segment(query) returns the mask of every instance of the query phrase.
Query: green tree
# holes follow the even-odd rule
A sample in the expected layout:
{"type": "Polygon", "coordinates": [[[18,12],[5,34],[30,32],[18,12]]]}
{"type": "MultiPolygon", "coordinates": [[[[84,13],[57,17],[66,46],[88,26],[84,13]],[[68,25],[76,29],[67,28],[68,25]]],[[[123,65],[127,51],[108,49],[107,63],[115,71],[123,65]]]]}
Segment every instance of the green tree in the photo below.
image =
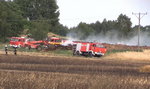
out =
{"type": "Polygon", "coordinates": [[[47,37],[47,33],[49,32],[50,25],[48,23],[44,22],[32,22],[32,26],[29,32],[30,33],[32,34],[30,35],[34,38],[36,39],[34,40],[42,40],[47,37]]]}
{"type": "Polygon", "coordinates": [[[89,36],[95,34],[95,30],[91,27],[89,27],[91,26],[85,23],[81,23],[83,22],[79,23],[78,27],[77,28],[77,33],[81,40],[83,40],[87,38],[89,36]]]}
{"type": "Polygon", "coordinates": [[[98,34],[102,32],[102,24],[98,21],[95,22],[97,23],[92,23],[91,22],[90,27],[92,27],[93,30],[95,30],[95,34],[98,34]]]}
{"type": "Polygon", "coordinates": [[[32,26],[31,26],[31,29],[30,26],[31,25],[29,25],[25,27],[29,27],[26,29],[29,29],[30,28],[30,31],[33,34],[40,34],[41,37],[37,37],[36,35],[33,36],[37,38],[35,39],[43,38],[45,36],[45,32],[47,32],[47,28],[49,32],[52,32],[60,34],[64,34],[62,28],[64,29],[59,23],[59,18],[58,20],[59,14],[58,7],[56,3],[56,0],[15,0],[13,1],[19,5],[21,10],[23,11],[22,15],[26,20],[27,18],[29,22],[30,20],[32,26]],[[44,23],[46,27],[47,26],[45,30],[45,27],[43,25],[44,23]],[[44,31],[40,33],[39,32],[41,31],[44,31]],[[42,35],[43,32],[43,37],[42,35]],[[41,22],[41,26],[40,24],[41,22]],[[38,31],[39,29],[40,31],[38,31]],[[33,33],[34,31],[35,33],[33,33]],[[37,25],[38,24],[40,25],[37,25]],[[36,28],[33,28],[34,27],[36,28]],[[32,31],[31,30],[34,30],[32,31]]]}
{"type": "Polygon", "coordinates": [[[66,27],[61,24],[57,25],[52,31],[54,33],[62,36],[66,36],[69,30],[68,31],[68,27],[66,27]]]}
{"type": "Polygon", "coordinates": [[[27,21],[22,18],[21,13],[22,13],[19,8],[18,5],[17,5],[13,2],[9,2],[1,1],[0,4],[0,37],[1,41],[5,41],[7,37],[16,36],[17,36],[22,32],[24,25],[24,23],[27,21]]]}
{"type": "Polygon", "coordinates": [[[59,14],[58,7],[56,3],[56,0],[13,0],[20,6],[21,10],[25,13],[23,13],[23,17],[28,19],[32,21],[33,20],[37,20],[39,21],[44,20],[48,22],[53,26],[56,26],[57,25],[59,20],[58,18],[59,14]]]}
{"type": "Polygon", "coordinates": [[[122,34],[122,36],[127,36],[130,31],[131,31],[132,27],[131,28],[132,24],[132,23],[129,17],[125,16],[127,15],[120,14],[118,18],[117,19],[117,28],[122,34]]]}

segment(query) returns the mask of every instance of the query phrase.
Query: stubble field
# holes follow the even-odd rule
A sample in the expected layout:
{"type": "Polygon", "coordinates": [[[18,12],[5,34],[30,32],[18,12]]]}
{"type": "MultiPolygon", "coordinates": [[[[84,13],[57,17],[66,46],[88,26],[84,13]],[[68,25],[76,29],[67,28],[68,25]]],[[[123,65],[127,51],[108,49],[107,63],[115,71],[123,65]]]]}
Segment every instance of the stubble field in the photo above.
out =
{"type": "MultiPolygon", "coordinates": [[[[0,89],[150,89],[150,75],[149,70],[150,60],[137,60],[130,59],[125,60],[118,57],[116,56],[120,54],[114,54],[100,58],[91,58],[67,56],[58,56],[54,55],[50,56],[46,56],[44,57],[37,54],[27,55],[28,54],[22,55],[5,55],[1,53],[0,56],[0,89]]],[[[122,55],[122,57],[126,57],[123,54],[122,55]]]]}

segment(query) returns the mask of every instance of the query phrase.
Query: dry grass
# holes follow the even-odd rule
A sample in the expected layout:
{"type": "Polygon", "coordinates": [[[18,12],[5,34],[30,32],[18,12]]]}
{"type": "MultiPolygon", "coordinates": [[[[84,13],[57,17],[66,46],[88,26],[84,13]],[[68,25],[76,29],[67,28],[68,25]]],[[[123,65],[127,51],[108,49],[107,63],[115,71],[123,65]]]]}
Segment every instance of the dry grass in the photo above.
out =
{"type": "Polygon", "coordinates": [[[81,77],[81,75],[74,75],[59,73],[48,73],[32,72],[27,72],[11,71],[1,71],[0,74],[1,75],[0,80],[1,80],[0,82],[0,86],[5,89],[76,89],[76,87],[81,87],[81,89],[87,89],[85,88],[89,86],[86,85],[87,80],[86,82],[86,75],[85,77],[81,77]],[[76,78],[77,77],[79,78],[76,78]]]}
{"type": "Polygon", "coordinates": [[[105,57],[107,59],[114,59],[117,60],[115,59],[124,60],[136,60],[134,61],[142,60],[146,60],[150,61],[150,50],[145,50],[142,52],[123,52],[111,54],[105,57]]]}
{"type": "Polygon", "coordinates": [[[150,85],[150,80],[147,79],[150,77],[133,76],[127,75],[127,76],[109,75],[105,74],[95,75],[89,75],[75,74],[57,73],[53,73],[35,72],[29,72],[11,71],[2,71],[1,69],[0,74],[0,85],[1,89],[149,89],[150,85]]]}
{"type": "Polygon", "coordinates": [[[150,65],[145,65],[147,66],[143,66],[139,68],[140,73],[141,72],[145,72],[150,73],[150,65]]]}

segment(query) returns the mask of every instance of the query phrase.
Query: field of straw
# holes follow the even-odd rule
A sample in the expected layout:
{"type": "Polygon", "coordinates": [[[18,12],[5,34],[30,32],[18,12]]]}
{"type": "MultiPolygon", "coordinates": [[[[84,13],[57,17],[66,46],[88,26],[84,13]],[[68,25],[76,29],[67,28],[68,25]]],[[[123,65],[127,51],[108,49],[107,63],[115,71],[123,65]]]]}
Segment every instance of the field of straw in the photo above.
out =
{"type": "Polygon", "coordinates": [[[20,52],[22,53],[19,52],[17,56],[13,55],[13,53],[9,54],[10,55],[5,55],[3,51],[0,51],[0,89],[150,89],[150,72],[149,70],[150,60],[148,59],[149,55],[148,55],[150,51],[138,52],[125,52],[112,54],[105,56],[101,58],[88,58],[82,57],[64,56],[47,53],[48,54],[38,53],[32,53],[34,52],[29,53],[25,52],[26,53],[20,52]],[[137,57],[133,56],[137,55],[137,57]],[[128,56],[125,55],[128,54],[128,56]],[[143,59],[141,58],[144,57],[143,59]]]}
{"type": "Polygon", "coordinates": [[[132,52],[130,51],[122,52],[114,53],[109,55],[104,58],[109,59],[125,60],[129,60],[132,61],[130,60],[136,61],[141,60],[145,61],[143,60],[147,61],[145,60],[150,61],[150,50],[145,50],[142,52],[134,52],[136,51],[132,52]]]}

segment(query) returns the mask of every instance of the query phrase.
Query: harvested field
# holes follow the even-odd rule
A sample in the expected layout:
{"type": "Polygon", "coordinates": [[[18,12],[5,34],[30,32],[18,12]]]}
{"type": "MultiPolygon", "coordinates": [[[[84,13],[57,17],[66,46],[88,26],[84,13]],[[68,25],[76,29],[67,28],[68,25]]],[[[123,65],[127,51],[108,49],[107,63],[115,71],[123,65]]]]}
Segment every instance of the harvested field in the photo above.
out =
{"type": "Polygon", "coordinates": [[[143,66],[139,68],[140,72],[146,72],[150,73],[150,65],[146,65],[144,66],[143,66]]]}
{"type": "MultiPolygon", "coordinates": [[[[0,51],[0,89],[149,89],[150,87],[150,55],[149,57],[150,52],[149,47],[142,47],[142,49],[147,49],[145,50],[140,52],[132,51],[119,52],[108,54],[106,56],[99,58],[74,57],[70,55],[67,56],[63,55],[59,55],[49,52],[18,52],[17,56],[13,55],[13,52],[11,52],[7,55],[4,54],[4,51],[0,51]]],[[[109,45],[107,44],[108,51],[111,51],[115,49],[120,50],[128,49],[133,50],[137,50],[137,47],[128,46],[122,45],[109,45]]]]}
{"type": "Polygon", "coordinates": [[[146,65],[150,64],[150,60],[136,60],[136,61],[108,59],[104,57],[100,58],[93,58],[75,57],[53,56],[55,55],[44,57],[40,56],[22,55],[16,55],[18,56],[0,54],[0,89],[149,89],[150,87],[150,73],[141,71],[141,68],[146,65]]]}
{"type": "Polygon", "coordinates": [[[130,60],[135,61],[142,60],[146,60],[150,61],[150,50],[143,50],[143,52],[137,52],[133,51],[132,53],[132,51],[120,52],[111,54],[107,56],[104,57],[107,59],[114,59],[121,60],[125,60],[132,61],[130,60]]]}

